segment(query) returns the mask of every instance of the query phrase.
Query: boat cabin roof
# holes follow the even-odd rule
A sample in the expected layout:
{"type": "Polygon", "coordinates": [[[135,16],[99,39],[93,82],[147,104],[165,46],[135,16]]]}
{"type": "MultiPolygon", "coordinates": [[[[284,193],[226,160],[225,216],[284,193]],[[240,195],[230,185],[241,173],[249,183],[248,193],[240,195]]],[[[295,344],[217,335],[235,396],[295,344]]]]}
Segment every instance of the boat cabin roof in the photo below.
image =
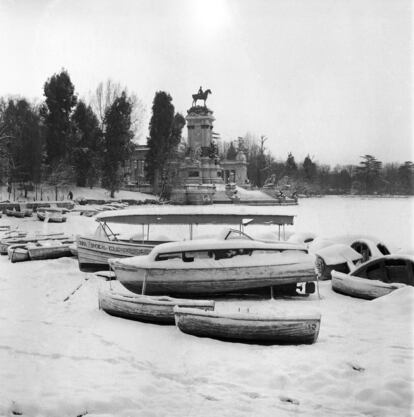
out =
{"type": "Polygon", "coordinates": [[[230,225],[232,224],[293,225],[295,214],[284,214],[280,209],[285,209],[284,207],[228,205],[184,206],[170,206],[147,205],[131,209],[117,210],[102,212],[96,216],[96,221],[101,222],[107,222],[125,224],[223,224],[230,225]]]}
{"type": "Polygon", "coordinates": [[[239,249],[262,250],[274,250],[278,251],[289,250],[298,250],[307,252],[307,249],[305,245],[286,242],[267,243],[253,240],[241,239],[222,240],[218,239],[201,239],[199,240],[193,240],[177,242],[170,242],[158,245],[152,249],[151,254],[155,256],[159,254],[178,252],[212,251],[219,250],[239,249]]]}

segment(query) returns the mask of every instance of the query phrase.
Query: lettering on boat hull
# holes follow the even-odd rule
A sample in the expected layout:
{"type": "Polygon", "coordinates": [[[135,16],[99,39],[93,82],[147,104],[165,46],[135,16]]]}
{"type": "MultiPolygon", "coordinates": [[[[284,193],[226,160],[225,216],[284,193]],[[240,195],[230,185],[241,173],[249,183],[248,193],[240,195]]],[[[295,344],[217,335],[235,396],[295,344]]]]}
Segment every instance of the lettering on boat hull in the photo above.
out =
{"type": "Polygon", "coordinates": [[[118,258],[129,257],[148,254],[153,247],[153,245],[133,243],[128,243],[119,241],[107,241],[90,238],[78,237],[77,240],[78,258],[80,269],[89,271],[94,269],[101,270],[108,267],[108,258],[118,258]]]}

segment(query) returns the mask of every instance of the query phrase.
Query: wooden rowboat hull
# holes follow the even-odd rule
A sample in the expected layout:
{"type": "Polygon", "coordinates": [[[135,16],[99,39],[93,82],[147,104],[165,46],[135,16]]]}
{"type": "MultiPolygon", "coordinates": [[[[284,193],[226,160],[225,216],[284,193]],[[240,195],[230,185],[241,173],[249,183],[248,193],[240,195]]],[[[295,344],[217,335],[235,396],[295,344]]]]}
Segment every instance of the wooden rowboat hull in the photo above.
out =
{"type": "Polygon", "coordinates": [[[196,308],[201,308],[205,310],[214,310],[214,301],[193,300],[183,299],[175,299],[168,297],[160,297],[138,296],[134,294],[128,296],[112,291],[101,291],[99,294],[99,308],[111,315],[123,318],[145,322],[170,325],[175,324],[174,313],[174,309],[175,305],[196,308]]]}
{"type": "Polygon", "coordinates": [[[390,283],[390,284],[375,280],[353,276],[336,271],[332,271],[332,289],[336,292],[358,298],[371,300],[388,294],[404,285],[402,284],[390,283]]]}
{"type": "Polygon", "coordinates": [[[113,241],[98,239],[91,237],[77,237],[76,243],[78,255],[79,267],[81,271],[97,271],[107,269],[109,268],[108,263],[108,258],[122,258],[148,254],[153,248],[155,244],[148,244],[130,243],[118,241],[113,241]]]}
{"type": "Polygon", "coordinates": [[[227,315],[223,315],[198,312],[194,309],[189,310],[184,308],[175,308],[175,319],[177,327],[183,332],[192,335],[200,337],[207,337],[225,341],[258,344],[311,344],[316,342],[319,333],[320,325],[320,316],[316,316],[312,318],[265,318],[261,319],[257,317],[250,319],[245,315],[241,318],[227,315]]]}
{"type": "Polygon", "coordinates": [[[221,294],[249,290],[254,290],[274,286],[304,282],[315,281],[315,273],[313,264],[307,262],[290,264],[242,267],[236,267],[188,269],[143,269],[128,265],[122,264],[114,259],[109,262],[114,271],[117,279],[129,290],[135,293],[141,294],[144,280],[145,280],[145,294],[154,295],[169,295],[180,296],[221,294]]]}
{"type": "Polygon", "coordinates": [[[31,260],[55,259],[62,257],[73,256],[69,248],[69,245],[58,246],[42,247],[36,247],[32,248],[28,247],[29,256],[31,260]]]}
{"type": "Polygon", "coordinates": [[[13,214],[14,217],[19,218],[24,218],[25,216],[25,212],[23,212],[15,211],[13,214]]]}

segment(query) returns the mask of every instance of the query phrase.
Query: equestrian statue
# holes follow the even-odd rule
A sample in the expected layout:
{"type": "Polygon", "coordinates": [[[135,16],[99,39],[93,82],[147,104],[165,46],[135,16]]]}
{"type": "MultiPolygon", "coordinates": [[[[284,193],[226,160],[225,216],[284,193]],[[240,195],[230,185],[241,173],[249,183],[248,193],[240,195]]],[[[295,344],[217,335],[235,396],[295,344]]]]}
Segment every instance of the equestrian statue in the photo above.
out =
{"type": "Polygon", "coordinates": [[[192,95],[193,100],[192,105],[192,106],[196,106],[197,100],[203,100],[204,102],[204,107],[206,107],[206,102],[208,95],[212,93],[210,89],[207,89],[207,90],[203,92],[203,90],[201,86],[200,87],[197,93],[192,95]]]}

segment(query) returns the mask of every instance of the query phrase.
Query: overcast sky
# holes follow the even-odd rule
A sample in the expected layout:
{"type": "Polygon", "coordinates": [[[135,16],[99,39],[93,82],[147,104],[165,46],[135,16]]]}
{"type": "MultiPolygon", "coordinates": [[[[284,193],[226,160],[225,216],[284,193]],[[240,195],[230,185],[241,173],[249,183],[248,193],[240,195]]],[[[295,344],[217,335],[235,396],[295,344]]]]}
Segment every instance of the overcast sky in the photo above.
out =
{"type": "Polygon", "coordinates": [[[317,161],[334,165],[338,163],[358,163],[360,155],[369,153],[384,161],[403,161],[414,158],[412,100],[413,11],[409,0],[60,0],[0,0],[0,96],[18,95],[39,101],[43,99],[43,85],[47,78],[64,68],[68,70],[79,96],[86,98],[99,82],[110,78],[126,86],[144,102],[149,119],[155,91],[162,90],[171,93],[176,110],[185,114],[191,103],[191,96],[200,85],[213,91],[207,103],[216,117],[214,129],[226,141],[248,133],[268,136],[267,146],[277,158],[285,159],[290,150],[299,162],[309,153],[317,161]]]}

